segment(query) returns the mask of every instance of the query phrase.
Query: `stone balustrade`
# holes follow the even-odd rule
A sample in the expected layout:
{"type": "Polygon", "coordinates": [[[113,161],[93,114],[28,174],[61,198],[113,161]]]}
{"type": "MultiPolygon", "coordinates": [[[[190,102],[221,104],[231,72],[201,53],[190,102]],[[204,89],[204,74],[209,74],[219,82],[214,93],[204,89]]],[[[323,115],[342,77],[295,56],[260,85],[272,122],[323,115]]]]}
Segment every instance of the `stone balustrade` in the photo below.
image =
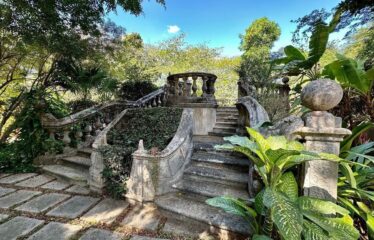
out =
{"type": "Polygon", "coordinates": [[[167,98],[167,94],[164,88],[165,87],[163,87],[141,98],[134,102],[133,103],[133,107],[148,108],[163,106],[167,105],[166,104],[167,98]]]}
{"type": "Polygon", "coordinates": [[[67,148],[72,145],[71,144],[74,139],[80,147],[89,146],[97,135],[114,119],[114,117],[124,109],[128,107],[126,103],[118,102],[114,102],[92,107],[66,117],[59,119],[48,113],[42,115],[41,120],[43,128],[47,130],[51,139],[61,140],[67,148]]]}
{"type": "Polygon", "coordinates": [[[175,74],[168,76],[167,81],[167,87],[168,101],[169,105],[176,105],[186,103],[215,103],[215,83],[217,76],[213,74],[197,72],[192,72],[190,73],[183,73],[175,74]]]}

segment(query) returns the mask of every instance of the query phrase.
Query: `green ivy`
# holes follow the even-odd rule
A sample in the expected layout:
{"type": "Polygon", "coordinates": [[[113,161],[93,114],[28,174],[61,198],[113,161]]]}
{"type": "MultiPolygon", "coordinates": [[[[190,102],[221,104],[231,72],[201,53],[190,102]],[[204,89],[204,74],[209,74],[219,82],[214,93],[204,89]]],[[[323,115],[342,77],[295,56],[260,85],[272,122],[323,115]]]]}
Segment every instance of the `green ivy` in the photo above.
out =
{"type": "Polygon", "coordinates": [[[176,133],[180,121],[182,110],[175,108],[151,108],[149,109],[130,109],[118,125],[117,129],[114,129],[108,133],[108,145],[100,149],[104,159],[105,168],[103,172],[103,177],[107,180],[106,189],[109,195],[115,198],[120,198],[127,191],[125,183],[129,177],[131,172],[132,158],[131,154],[136,150],[140,139],[144,140],[144,145],[146,149],[158,149],[159,152],[165,149],[176,133]]]}

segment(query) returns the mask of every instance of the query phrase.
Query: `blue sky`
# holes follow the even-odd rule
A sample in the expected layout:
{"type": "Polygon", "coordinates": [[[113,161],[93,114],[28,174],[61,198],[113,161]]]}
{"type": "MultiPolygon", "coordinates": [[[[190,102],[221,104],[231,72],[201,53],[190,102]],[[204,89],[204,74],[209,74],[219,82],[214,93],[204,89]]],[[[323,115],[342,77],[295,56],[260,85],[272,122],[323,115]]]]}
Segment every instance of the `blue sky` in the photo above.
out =
{"type": "Polygon", "coordinates": [[[277,22],[281,28],[282,33],[280,39],[275,43],[274,50],[291,43],[291,32],[295,29],[295,25],[289,21],[303,16],[315,9],[325,8],[329,10],[338,4],[341,0],[166,0],[166,8],[165,8],[151,0],[143,2],[144,10],[144,14],[136,17],[118,9],[117,14],[111,13],[108,17],[116,23],[126,28],[127,32],[139,32],[146,43],[156,43],[173,36],[181,32],[185,33],[187,42],[192,44],[201,43],[205,43],[211,47],[223,47],[223,54],[226,56],[233,56],[241,54],[238,48],[240,43],[239,34],[244,32],[251,22],[256,19],[265,16],[272,20],[277,22]]]}

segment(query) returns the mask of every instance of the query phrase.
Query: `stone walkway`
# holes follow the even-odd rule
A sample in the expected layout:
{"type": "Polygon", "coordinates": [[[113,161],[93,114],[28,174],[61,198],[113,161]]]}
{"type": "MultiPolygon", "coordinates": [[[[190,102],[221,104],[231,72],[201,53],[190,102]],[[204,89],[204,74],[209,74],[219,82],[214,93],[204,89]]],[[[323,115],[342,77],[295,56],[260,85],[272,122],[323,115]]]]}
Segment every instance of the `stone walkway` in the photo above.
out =
{"type": "Polygon", "coordinates": [[[26,239],[41,240],[63,240],[67,239],[82,240],[116,240],[121,239],[140,240],[163,239],[219,239],[204,232],[203,228],[194,222],[186,222],[166,217],[158,211],[156,207],[152,205],[134,206],[125,201],[115,200],[90,193],[87,188],[69,184],[55,179],[46,175],[39,175],[35,173],[26,173],[24,174],[0,174],[0,240],[26,239]],[[189,233],[201,234],[193,237],[189,233]]]}

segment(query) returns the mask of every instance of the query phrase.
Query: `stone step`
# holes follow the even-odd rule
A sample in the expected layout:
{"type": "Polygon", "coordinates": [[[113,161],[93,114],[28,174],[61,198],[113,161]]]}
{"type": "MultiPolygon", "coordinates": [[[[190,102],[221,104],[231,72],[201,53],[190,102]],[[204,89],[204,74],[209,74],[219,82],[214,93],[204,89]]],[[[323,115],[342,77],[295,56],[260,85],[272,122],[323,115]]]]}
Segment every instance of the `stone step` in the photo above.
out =
{"type": "Polygon", "coordinates": [[[233,124],[237,124],[238,122],[238,118],[234,117],[217,117],[216,119],[216,123],[219,122],[229,123],[233,124]]]}
{"type": "Polygon", "coordinates": [[[80,148],[82,149],[78,149],[77,154],[80,156],[90,158],[91,154],[92,154],[93,150],[92,148],[80,148]]]}
{"type": "Polygon", "coordinates": [[[89,168],[91,165],[91,159],[86,157],[78,156],[70,156],[72,157],[67,157],[60,159],[63,161],[65,161],[69,163],[75,164],[82,167],[89,168]]]}
{"type": "Polygon", "coordinates": [[[184,174],[193,175],[203,177],[210,180],[211,181],[221,182],[232,185],[246,185],[248,181],[248,177],[247,173],[246,173],[232,169],[222,167],[222,168],[205,167],[194,163],[192,163],[184,172],[184,174]]]}
{"type": "Polygon", "coordinates": [[[236,132],[232,132],[220,131],[212,131],[214,132],[209,132],[208,135],[211,136],[225,137],[232,136],[236,134],[236,132]]]}
{"type": "Polygon", "coordinates": [[[239,116],[239,114],[238,113],[222,112],[217,112],[216,117],[217,118],[236,118],[236,120],[239,116]]]}
{"type": "Polygon", "coordinates": [[[222,137],[215,136],[203,135],[194,135],[193,137],[193,141],[196,142],[206,143],[223,144],[225,142],[222,137]]]}
{"type": "Polygon", "coordinates": [[[187,193],[171,193],[162,196],[156,199],[156,204],[162,209],[181,215],[194,219],[218,228],[238,233],[249,235],[251,234],[248,227],[248,223],[247,223],[240,217],[227,213],[220,209],[210,206],[204,202],[196,201],[196,197],[187,193]]]}
{"type": "Polygon", "coordinates": [[[249,160],[243,157],[239,157],[230,155],[227,156],[219,154],[214,153],[202,152],[194,152],[191,158],[192,161],[201,162],[199,163],[218,164],[230,167],[230,166],[234,166],[246,169],[248,169],[249,164],[249,160]]]}
{"type": "Polygon", "coordinates": [[[205,179],[201,179],[185,175],[181,181],[173,186],[175,188],[180,190],[194,193],[209,197],[224,196],[230,196],[243,199],[248,199],[249,197],[246,186],[238,188],[233,186],[215,182],[205,181],[205,179]]]}
{"type": "Polygon", "coordinates": [[[237,129],[236,127],[228,126],[216,126],[213,128],[213,132],[232,132],[236,133],[236,129],[237,129]]]}
{"type": "Polygon", "coordinates": [[[229,112],[227,111],[232,112],[238,112],[237,108],[235,107],[218,107],[217,110],[217,112],[229,112]]]}
{"type": "Polygon", "coordinates": [[[236,128],[238,127],[238,123],[236,122],[219,122],[217,121],[215,125],[215,127],[220,128],[224,128],[228,127],[237,129],[236,128]]]}
{"type": "Polygon", "coordinates": [[[54,176],[62,180],[75,184],[82,186],[86,186],[87,185],[88,175],[89,177],[88,171],[84,171],[80,170],[70,167],[62,165],[44,165],[46,166],[42,166],[42,170],[47,174],[54,176]]]}

